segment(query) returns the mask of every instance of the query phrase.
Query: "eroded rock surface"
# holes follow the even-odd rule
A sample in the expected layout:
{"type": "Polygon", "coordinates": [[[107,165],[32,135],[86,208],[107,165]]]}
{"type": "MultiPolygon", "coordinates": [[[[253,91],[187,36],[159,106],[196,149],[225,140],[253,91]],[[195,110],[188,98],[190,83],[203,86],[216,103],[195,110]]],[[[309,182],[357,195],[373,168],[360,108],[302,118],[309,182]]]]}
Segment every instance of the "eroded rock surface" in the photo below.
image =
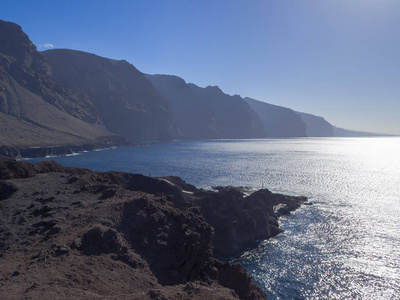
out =
{"type": "Polygon", "coordinates": [[[23,298],[124,299],[266,299],[264,292],[255,284],[242,266],[219,261],[214,256],[228,256],[241,250],[259,238],[266,238],[279,232],[273,207],[280,203],[295,207],[304,200],[272,194],[264,189],[245,198],[238,190],[222,189],[218,192],[199,190],[176,177],[156,178],[117,172],[95,172],[85,169],[63,167],[54,162],[44,162],[34,165],[4,158],[0,162],[0,263],[0,299],[23,298]]]}

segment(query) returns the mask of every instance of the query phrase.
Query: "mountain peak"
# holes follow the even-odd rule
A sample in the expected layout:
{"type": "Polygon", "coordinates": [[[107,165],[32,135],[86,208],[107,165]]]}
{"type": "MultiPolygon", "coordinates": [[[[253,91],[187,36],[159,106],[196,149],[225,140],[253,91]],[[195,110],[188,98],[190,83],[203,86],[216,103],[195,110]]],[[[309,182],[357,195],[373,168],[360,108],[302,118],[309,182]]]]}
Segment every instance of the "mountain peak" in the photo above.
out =
{"type": "Polygon", "coordinates": [[[27,53],[36,51],[36,46],[30,41],[29,37],[25,34],[20,26],[14,23],[0,20],[0,53],[18,58],[19,58],[27,53]]]}
{"type": "Polygon", "coordinates": [[[223,91],[216,85],[213,86],[211,85],[207,86],[205,89],[210,91],[214,91],[221,92],[223,91]]]}
{"type": "Polygon", "coordinates": [[[169,85],[178,86],[186,86],[186,81],[182,78],[178,76],[174,75],[158,74],[151,75],[147,74],[146,77],[150,80],[159,82],[160,81],[161,81],[169,85]]]}

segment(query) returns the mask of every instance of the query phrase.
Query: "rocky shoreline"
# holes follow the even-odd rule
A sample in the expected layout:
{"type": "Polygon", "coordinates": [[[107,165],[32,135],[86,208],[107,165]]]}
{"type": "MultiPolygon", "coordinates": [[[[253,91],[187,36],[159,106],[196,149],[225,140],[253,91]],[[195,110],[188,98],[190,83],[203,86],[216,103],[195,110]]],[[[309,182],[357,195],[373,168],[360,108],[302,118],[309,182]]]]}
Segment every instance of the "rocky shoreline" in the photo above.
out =
{"type": "Polygon", "coordinates": [[[247,247],[254,246],[257,240],[269,238],[281,233],[277,220],[279,215],[290,213],[308,200],[303,197],[293,197],[276,194],[264,189],[245,196],[239,189],[231,187],[220,188],[217,192],[198,189],[177,177],[154,178],[141,175],[118,172],[95,172],[86,169],[63,167],[56,163],[43,161],[35,165],[4,157],[0,162],[0,259],[2,267],[0,271],[0,299],[75,298],[80,299],[267,299],[266,295],[252,280],[241,265],[222,261],[216,258],[227,258],[238,254],[247,247]]]}
{"type": "Polygon", "coordinates": [[[66,145],[44,146],[33,147],[31,146],[8,146],[6,145],[0,146],[0,157],[9,157],[19,159],[26,158],[30,158],[54,156],[63,156],[86,151],[92,151],[102,149],[107,149],[115,147],[125,146],[129,146],[131,144],[124,139],[115,136],[114,138],[108,137],[102,141],[95,142],[91,142],[86,144],[76,145],[66,145]]]}

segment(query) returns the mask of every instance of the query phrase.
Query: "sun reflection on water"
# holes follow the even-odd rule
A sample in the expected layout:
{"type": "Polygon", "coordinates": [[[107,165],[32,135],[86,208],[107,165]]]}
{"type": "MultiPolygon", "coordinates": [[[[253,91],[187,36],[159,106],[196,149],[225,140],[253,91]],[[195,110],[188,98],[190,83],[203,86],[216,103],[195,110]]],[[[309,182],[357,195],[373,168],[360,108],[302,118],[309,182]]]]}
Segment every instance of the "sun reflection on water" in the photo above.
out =
{"type": "Polygon", "coordinates": [[[282,218],[280,222],[285,232],[274,239],[261,243],[258,248],[246,253],[239,259],[271,299],[396,299],[400,296],[400,138],[302,138],[304,139],[260,140],[187,141],[153,144],[146,147],[133,147],[85,153],[79,156],[52,158],[64,165],[85,167],[101,171],[117,170],[156,176],[176,175],[199,187],[207,188],[217,185],[247,186],[257,189],[263,186],[276,192],[307,196],[315,205],[303,207],[290,216],[282,218]]]}

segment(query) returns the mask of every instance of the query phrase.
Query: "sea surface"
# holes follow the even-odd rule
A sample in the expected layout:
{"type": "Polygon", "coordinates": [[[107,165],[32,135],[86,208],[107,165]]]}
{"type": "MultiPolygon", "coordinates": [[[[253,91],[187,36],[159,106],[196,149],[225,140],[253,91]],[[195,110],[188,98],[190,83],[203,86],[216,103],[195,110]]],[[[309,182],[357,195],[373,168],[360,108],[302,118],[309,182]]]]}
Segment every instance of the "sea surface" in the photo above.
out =
{"type": "MultiPolygon", "coordinates": [[[[271,299],[400,299],[400,138],[381,138],[325,138],[183,141],[163,143],[150,143],[144,146],[113,149],[83,153],[66,157],[44,158],[54,160],[65,166],[84,167],[99,171],[118,170],[154,176],[175,175],[198,187],[207,188],[218,185],[248,186],[254,189],[265,187],[275,192],[306,196],[315,205],[302,207],[291,215],[281,218],[280,225],[286,232],[270,240],[261,242],[256,249],[249,250],[235,260],[241,262],[271,299]]],[[[42,159],[28,160],[34,163],[42,159]]]]}

